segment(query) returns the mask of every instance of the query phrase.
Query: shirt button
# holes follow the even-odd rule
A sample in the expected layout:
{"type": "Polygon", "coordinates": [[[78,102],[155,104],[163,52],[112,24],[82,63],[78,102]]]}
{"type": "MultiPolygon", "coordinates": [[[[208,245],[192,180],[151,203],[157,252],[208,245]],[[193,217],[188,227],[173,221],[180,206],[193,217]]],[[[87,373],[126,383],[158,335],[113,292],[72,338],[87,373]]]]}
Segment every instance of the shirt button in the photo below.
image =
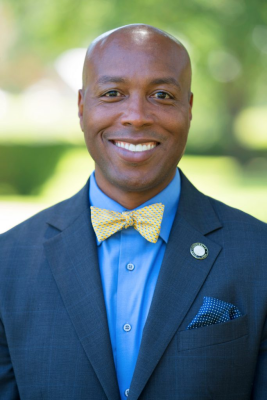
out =
{"type": "Polygon", "coordinates": [[[129,389],[126,389],[124,393],[127,398],[129,395],[129,389]]]}
{"type": "Polygon", "coordinates": [[[133,271],[135,268],[134,264],[130,263],[128,263],[126,267],[128,271],[133,271]]]}
{"type": "Polygon", "coordinates": [[[126,333],[127,332],[131,331],[132,328],[130,324],[126,323],[125,325],[124,323],[123,329],[126,333]]]}

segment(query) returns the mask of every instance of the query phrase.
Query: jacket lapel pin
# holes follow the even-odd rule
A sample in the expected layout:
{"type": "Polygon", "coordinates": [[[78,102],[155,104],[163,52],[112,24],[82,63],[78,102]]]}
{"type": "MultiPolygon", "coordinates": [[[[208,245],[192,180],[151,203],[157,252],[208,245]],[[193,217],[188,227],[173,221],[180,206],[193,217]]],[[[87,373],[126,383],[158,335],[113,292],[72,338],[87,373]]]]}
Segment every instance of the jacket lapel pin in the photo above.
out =
{"type": "Polygon", "coordinates": [[[201,260],[205,259],[208,255],[208,248],[202,243],[195,243],[191,245],[190,250],[191,255],[195,258],[201,260]]]}

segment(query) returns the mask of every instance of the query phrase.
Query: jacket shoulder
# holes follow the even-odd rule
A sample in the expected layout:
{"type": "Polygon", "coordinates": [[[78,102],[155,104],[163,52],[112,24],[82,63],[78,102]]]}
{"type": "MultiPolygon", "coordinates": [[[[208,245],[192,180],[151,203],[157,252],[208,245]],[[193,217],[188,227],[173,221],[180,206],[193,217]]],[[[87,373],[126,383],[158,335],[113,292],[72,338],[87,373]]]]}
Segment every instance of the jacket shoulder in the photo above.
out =
{"type": "Polygon", "coordinates": [[[224,227],[228,227],[232,226],[239,230],[240,230],[241,226],[245,231],[249,230],[257,231],[262,234],[267,235],[267,224],[264,222],[254,217],[247,213],[235,208],[228,205],[213,198],[206,196],[209,200],[212,206],[218,217],[223,224],[224,227]]]}
{"type": "Polygon", "coordinates": [[[26,244],[28,245],[33,244],[48,238],[46,233],[49,228],[53,227],[52,231],[61,231],[61,227],[65,227],[76,219],[85,208],[89,207],[88,202],[88,182],[83,189],[72,197],[56,204],[38,213],[21,223],[4,233],[0,234],[0,243],[2,244],[17,243],[21,245],[26,244]]]}

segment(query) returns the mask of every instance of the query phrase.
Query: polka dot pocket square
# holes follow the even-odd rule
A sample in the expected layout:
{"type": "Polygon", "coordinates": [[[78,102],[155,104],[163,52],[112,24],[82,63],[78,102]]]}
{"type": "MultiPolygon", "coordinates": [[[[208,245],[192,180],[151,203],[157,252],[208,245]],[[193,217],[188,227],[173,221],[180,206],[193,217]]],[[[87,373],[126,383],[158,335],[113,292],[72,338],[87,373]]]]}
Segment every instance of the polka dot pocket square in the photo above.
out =
{"type": "Polygon", "coordinates": [[[230,303],[225,302],[221,300],[211,297],[204,297],[203,305],[201,307],[199,311],[195,317],[189,325],[188,324],[187,330],[194,329],[211,325],[216,324],[223,323],[237,318],[242,316],[241,312],[239,311],[237,307],[230,303]]]}

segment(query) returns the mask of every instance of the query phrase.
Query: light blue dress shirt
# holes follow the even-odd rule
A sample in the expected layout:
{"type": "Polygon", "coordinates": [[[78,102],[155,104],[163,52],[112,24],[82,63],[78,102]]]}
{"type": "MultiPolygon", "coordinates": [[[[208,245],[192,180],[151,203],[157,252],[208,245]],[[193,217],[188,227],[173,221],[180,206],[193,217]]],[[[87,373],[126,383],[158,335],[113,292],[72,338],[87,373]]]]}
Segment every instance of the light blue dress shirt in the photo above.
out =
{"type": "MultiPolygon", "coordinates": [[[[111,341],[121,398],[127,398],[137,359],[141,341],[143,329],[146,321],[169,236],[177,209],[180,195],[180,175],[177,168],[175,176],[171,182],[164,190],[136,209],[160,202],[165,206],[159,239],[155,244],[147,241],[132,227],[119,231],[101,243],[96,239],[98,250],[98,257],[103,289],[109,328],[111,341]]],[[[118,212],[129,211],[103,193],[97,185],[94,173],[90,177],[89,196],[90,205],[118,212]]]]}

